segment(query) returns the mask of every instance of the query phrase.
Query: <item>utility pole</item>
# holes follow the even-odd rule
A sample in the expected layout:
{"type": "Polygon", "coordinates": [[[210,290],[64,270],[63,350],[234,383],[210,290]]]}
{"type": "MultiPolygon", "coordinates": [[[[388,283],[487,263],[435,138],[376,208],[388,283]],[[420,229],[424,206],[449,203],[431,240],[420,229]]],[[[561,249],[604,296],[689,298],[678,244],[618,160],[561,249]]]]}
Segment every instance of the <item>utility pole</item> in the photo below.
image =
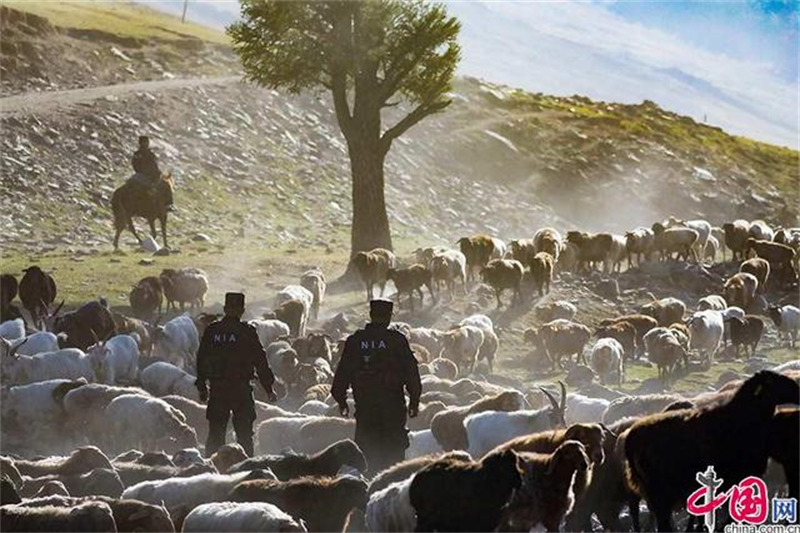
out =
{"type": "Polygon", "coordinates": [[[184,23],[185,23],[185,19],[188,5],[188,0],[184,0],[183,7],[181,22],[184,23]]]}

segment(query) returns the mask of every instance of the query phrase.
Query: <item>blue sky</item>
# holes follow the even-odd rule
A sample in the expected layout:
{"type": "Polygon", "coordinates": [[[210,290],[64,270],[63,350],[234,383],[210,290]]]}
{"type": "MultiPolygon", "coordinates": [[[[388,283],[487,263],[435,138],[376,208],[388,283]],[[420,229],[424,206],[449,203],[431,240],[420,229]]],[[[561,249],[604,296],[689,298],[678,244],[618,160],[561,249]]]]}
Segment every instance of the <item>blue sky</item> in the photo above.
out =
{"type": "MultiPolygon", "coordinates": [[[[460,72],[534,91],[563,95],[581,94],[600,100],[636,103],[649,98],[666,108],[722,127],[728,131],[787,146],[798,147],[798,64],[800,60],[800,0],[782,1],[587,0],[504,0],[447,1],[449,11],[461,19],[463,56],[460,72]]],[[[238,4],[234,1],[205,2],[190,0],[189,16],[200,22],[222,26],[238,15],[238,4]]],[[[182,1],[156,0],[157,5],[174,12],[180,9],[182,1]]]]}

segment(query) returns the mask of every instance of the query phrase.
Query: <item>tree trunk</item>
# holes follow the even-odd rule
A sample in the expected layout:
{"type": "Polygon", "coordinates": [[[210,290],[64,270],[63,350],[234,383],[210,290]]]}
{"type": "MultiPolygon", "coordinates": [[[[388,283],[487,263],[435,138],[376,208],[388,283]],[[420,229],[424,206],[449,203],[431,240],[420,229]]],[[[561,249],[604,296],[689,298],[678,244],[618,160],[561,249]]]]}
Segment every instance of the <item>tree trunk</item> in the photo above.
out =
{"type": "Polygon", "coordinates": [[[384,162],[385,156],[378,142],[351,142],[349,153],[351,165],[353,216],[351,231],[351,257],[361,251],[367,251],[379,247],[392,250],[392,243],[385,199],[384,162]]]}

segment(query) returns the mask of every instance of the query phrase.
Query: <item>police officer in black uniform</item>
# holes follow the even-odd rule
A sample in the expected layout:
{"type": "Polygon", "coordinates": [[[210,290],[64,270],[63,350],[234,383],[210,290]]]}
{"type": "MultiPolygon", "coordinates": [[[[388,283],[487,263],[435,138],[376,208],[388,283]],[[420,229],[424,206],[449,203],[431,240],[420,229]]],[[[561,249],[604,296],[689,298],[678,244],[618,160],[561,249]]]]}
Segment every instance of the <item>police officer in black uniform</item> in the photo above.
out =
{"type": "Polygon", "coordinates": [[[260,342],[255,328],[241,319],[244,312],[244,293],[226,293],[225,298],[224,317],[208,326],[201,341],[197,357],[198,374],[196,384],[202,401],[207,403],[206,417],[209,423],[209,430],[206,446],[206,453],[208,457],[224,444],[229,419],[232,415],[237,441],[249,456],[253,456],[253,423],[256,416],[251,384],[254,369],[271,402],[277,399],[273,391],[274,376],[269,367],[264,350],[260,342]],[[210,383],[210,397],[206,383],[210,383]]]}
{"type": "Polygon", "coordinates": [[[398,331],[388,328],[392,315],[393,303],[385,300],[371,300],[370,305],[370,323],[350,336],[346,341],[342,356],[334,377],[331,393],[338,404],[342,415],[348,417],[347,390],[352,387],[356,410],[356,423],[355,440],[365,455],[370,473],[376,473],[397,462],[404,460],[405,450],[409,445],[406,414],[412,418],[417,417],[421,388],[418,365],[406,337],[398,331]],[[407,407],[403,390],[408,392],[409,402],[407,407]]]}

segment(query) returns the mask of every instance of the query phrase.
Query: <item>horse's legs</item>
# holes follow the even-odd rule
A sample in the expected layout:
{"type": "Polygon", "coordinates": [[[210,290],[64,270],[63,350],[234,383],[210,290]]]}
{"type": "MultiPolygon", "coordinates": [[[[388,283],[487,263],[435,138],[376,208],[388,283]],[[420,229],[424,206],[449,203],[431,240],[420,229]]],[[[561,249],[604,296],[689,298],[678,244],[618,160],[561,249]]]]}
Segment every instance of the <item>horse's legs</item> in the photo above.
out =
{"type": "Polygon", "coordinates": [[[123,229],[124,228],[117,228],[115,232],[115,235],[113,241],[114,249],[117,250],[119,249],[119,243],[118,245],[120,235],[123,229]]]}
{"type": "Polygon", "coordinates": [[[157,239],[157,235],[155,225],[155,220],[153,219],[148,219],[149,227],[150,225],[151,235],[154,240],[157,239]]]}
{"type": "MultiPolygon", "coordinates": [[[[165,215],[164,217],[160,218],[160,222],[162,233],[162,238],[164,243],[164,247],[168,249],[167,234],[166,228],[167,224],[167,219],[165,215]]],[[[155,230],[154,228],[153,233],[154,239],[155,237],[155,230]]]]}
{"type": "Polygon", "coordinates": [[[133,218],[129,219],[128,227],[136,239],[141,245],[141,241],[142,242],[137,233],[133,222],[133,218]]]}

